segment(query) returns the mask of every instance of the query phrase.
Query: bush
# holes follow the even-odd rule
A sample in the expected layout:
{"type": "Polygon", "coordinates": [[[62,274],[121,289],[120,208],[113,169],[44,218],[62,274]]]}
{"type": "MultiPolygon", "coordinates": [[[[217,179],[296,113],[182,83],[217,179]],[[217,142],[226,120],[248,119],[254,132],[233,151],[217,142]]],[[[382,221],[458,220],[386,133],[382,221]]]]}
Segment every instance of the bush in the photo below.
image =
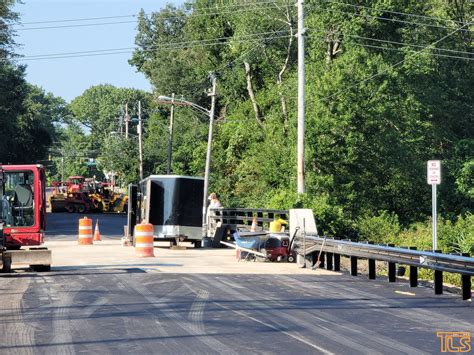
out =
{"type": "Polygon", "coordinates": [[[346,237],[350,237],[354,230],[354,223],[347,217],[346,217],[342,207],[333,204],[327,194],[317,195],[312,195],[304,194],[298,197],[296,194],[284,190],[280,190],[273,193],[272,197],[269,198],[269,208],[278,209],[303,208],[309,208],[313,210],[319,234],[322,235],[346,237]]]}
{"type": "Polygon", "coordinates": [[[367,216],[358,218],[357,223],[357,228],[361,239],[370,241],[376,243],[390,243],[397,239],[400,232],[400,227],[397,214],[381,211],[378,216],[367,216]]]}
{"type": "Polygon", "coordinates": [[[460,216],[454,223],[451,221],[441,221],[439,224],[439,238],[445,247],[444,251],[450,253],[469,253],[474,254],[474,215],[468,214],[465,216],[460,216]]]}

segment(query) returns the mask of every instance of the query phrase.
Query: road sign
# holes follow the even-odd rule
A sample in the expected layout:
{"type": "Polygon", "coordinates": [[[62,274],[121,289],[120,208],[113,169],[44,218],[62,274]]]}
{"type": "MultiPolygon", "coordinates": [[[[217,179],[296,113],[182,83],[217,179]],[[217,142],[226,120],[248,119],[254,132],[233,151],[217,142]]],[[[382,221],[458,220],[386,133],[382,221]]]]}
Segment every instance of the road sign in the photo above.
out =
{"type": "Polygon", "coordinates": [[[437,250],[437,198],[436,185],[441,183],[441,160],[431,160],[427,162],[427,183],[432,186],[432,244],[433,252],[437,250]]]}
{"type": "Polygon", "coordinates": [[[441,183],[441,161],[439,160],[429,160],[427,163],[427,183],[431,185],[437,185],[441,183]]]}

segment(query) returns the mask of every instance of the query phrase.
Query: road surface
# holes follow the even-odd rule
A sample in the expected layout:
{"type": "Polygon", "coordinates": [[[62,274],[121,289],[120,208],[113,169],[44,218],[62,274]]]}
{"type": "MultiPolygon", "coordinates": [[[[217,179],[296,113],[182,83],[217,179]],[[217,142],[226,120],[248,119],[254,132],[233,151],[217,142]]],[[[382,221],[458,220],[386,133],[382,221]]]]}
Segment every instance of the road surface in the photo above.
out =
{"type": "MultiPolygon", "coordinates": [[[[390,284],[383,280],[369,281],[362,277],[357,278],[333,273],[317,274],[213,274],[200,272],[178,273],[158,269],[124,266],[105,269],[99,267],[58,270],[48,273],[19,272],[8,275],[0,275],[0,353],[13,354],[99,353],[103,354],[150,353],[174,354],[205,353],[240,354],[245,353],[330,354],[426,354],[439,352],[439,340],[436,336],[435,331],[473,331],[474,311],[470,302],[462,301],[459,295],[446,294],[436,297],[431,289],[423,288],[410,289],[405,282],[390,284]]],[[[50,219],[50,226],[57,226],[57,235],[52,228],[48,234],[50,239],[65,238],[64,227],[53,214],[50,219]]],[[[117,220],[117,230],[122,223],[120,216],[117,220]]],[[[110,235],[114,234],[114,227],[110,226],[110,235]]]]}

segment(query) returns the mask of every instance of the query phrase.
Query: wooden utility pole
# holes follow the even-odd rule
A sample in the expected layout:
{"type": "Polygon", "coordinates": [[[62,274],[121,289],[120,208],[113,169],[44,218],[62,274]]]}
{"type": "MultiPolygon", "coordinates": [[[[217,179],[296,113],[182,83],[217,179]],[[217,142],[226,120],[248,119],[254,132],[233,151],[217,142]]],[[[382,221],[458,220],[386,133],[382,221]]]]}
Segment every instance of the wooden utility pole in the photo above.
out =
{"type": "Polygon", "coordinates": [[[126,103],[125,106],[125,135],[126,139],[128,139],[129,133],[129,125],[130,117],[128,113],[128,103],[126,103]]]}
{"type": "Polygon", "coordinates": [[[140,181],[143,180],[143,156],[142,135],[142,118],[141,105],[141,101],[138,101],[138,129],[139,151],[139,169],[140,181]]]}
{"type": "Polygon", "coordinates": [[[304,35],[305,31],[304,26],[304,0],[298,0],[297,4],[298,10],[298,32],[297,36],[298,40],[298,101],[297,124],[297,190],[298,194],[303,194],[305,191],[304,178],[305,172],[304,159],[304,155],[305,146],[304,142],[305,130],[305,80],[304,35]]]}
{"type": "Polygon", "coordinates": [[[174,114],[174,99],[175,95],[176,94],[172,93],[171,108],[170,116],[169,129],[169,133],[168,154],[168,159],[167,172],[168,176],[171,172],[172,156],[173,134],[174,114]]]}

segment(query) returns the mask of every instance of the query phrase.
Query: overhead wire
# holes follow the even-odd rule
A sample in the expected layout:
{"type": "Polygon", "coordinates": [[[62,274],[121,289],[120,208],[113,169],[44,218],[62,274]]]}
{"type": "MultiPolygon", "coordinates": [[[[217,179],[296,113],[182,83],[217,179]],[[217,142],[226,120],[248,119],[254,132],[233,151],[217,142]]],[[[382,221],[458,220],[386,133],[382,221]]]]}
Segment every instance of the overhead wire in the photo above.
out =
{"type": "MultiPolygon", "coordinates": [[[[172,19],[181,18],[197,17],[221,15],[231,14],[268,9],[275,5],[275,1],[261,1],[263,2],[258,2],[234,5],[232,6],[224,6],[220,8],[223,9],[236,8],[238,9],[230,11],[220,11],[187,14],[166,16],[159,17],[159,19],[164,21],[172,19]],[[242,10],[237,8],[243,7],[242,10]],[[258,5],[255,7],[252,5],[258,5]]],[[[121,24],[136,23],[136,19],[132,21],[122,21],[110,22],[92,23],[78,24],[37,27],[15,28],[15,31],[40,30],[49,29],[58,29],[80,27],[97,26],[121,24]]],[[[88,21],[92,20],[137,17],[139,15],[123,15],[121,16],[97,17],[74,19],[59,20],[47,21],[40,21],[14,24],[14,26],[22,26],[28,24],[46,24],[51,23],[74,22],[88,21]]],[[[208,9],[215,10],[215,7],[211,7],[207,8],[201,8],[200,11],[208,9]]],[[[288,7],[291,5],[285,4],[277,4],[280,6],[284,7],[288,7]]],[[[151,16],[151,14],[145,14],[145,16],[151,16]]]]}
{"type": "MultiPolygon", "coordinates": [[[[406,24],[422,26],[435,28],[439,28],[451,30],[454,28],[447,26],[423,23],[413,21],[409,21],[403,20],[372,15],[353,12],[344,11],[335,9],[327,8],[320,8],[321,10],[329,12],[334,12],[353,16],[362,17],[373,19],[377,19],[383,21],[394,22],[406,24]]],[[[461,29],[460,32],[474,32],[474,30],[465,29],[461,29]]],[[[466,27],[464,25],[459,28],[466,27]]]]}
{"type": "MultiPolygon", "coordinates": [[[[362,84],[388,72],[391,69],[395,68],[399,66],[409,59],[421,53],[430,46],[434,46],[448,38],[456,33],[461,29],[472,23],[467,23],[459,28],[451,32],[439,39],[433,42],[429,45],[419,50],[408,55],[403,59],[368,77],[364,79],[358,81],[352,85],[335,93],[324,97],[317,101],[326,101],[332,98],[337,97],[343,93],[361,85],[362,84]]],[[[312,100],[313,104],[316,98],[312,100]]]]}
{"type": "MultiPolygon", "coordinates": [[[[231,43],[235,43],[265,39],[270,39],[288,37],[288,31],[271,31],[269,32],[265,32],[242,35],[238,37],[233,36],[212,38],[212,39],[186,41],[169,43],[148,48],[141,49],[141,51],[175,50],[202,46],[223,45],[231,43]],[[262,36],[267,36],[269,37],[262,38],[262,36]]],[[[103,49],[86,51],[70,52],[56,53],[26,56],[16,59],[21,60],[50,59],[61,57],[74,57],[96,55],[104,55],[113,54],[130,53],[139,48],[137,47],[123,47],[125,48],[103,49]]],[[[0,61],[8,60],[8,58],[0,58],[0,61]]]]}
{"type": "MultiPolygon", "coordinates": [[[[380,46],[352,41],[348,45],[353,45],[377,49],[396,51],[405,52],[417,52],[411,49],[400,47],[394,47],[380,46]]],[[[449,58],[470,61],[474,61],[474,57],[457,56],[439,53],[427,52],[423,54],[429,55],[434,57],[449,58]]],[[[384,43],[390,43],[392,44],[397,43],[401,45],[410,47],[413,46],[417,48],[423,47],[402,42],[386,41],[378,40],[376,41],[384,43]]],[[[323,37],[312,35],[311,34],[306,36],[307,38],[314,39],[318,39],[322,41],[326,41],[327,40],[323,37]]],[[[355,36],[344,34],[348,37],[360,38],[370,40],[376,40],[377,39],[355,36]]],[[[468,52],[458,52],[463,53],[470,55],[474,55],[474,53],[468,52]]],[[[440,49],[438,48],[432,48],[435,49],[440,49]]]]}
{"type": "Polygon", "coordinates": [[[466,22],[458,21],[457,20],[445,19],[440,17],[436,17],[416,14],[396,11],[384,9],[379,9],[371,7],[360,5],[346,3],[332,0],[322,0],[328,2],[326,3],[336,4],[357,8],[365,9],[374,11],[394,14],[399,15],[419,18],[437,21],[441,21],[457,23],[462,25],[466,24],[466,22]]]}

